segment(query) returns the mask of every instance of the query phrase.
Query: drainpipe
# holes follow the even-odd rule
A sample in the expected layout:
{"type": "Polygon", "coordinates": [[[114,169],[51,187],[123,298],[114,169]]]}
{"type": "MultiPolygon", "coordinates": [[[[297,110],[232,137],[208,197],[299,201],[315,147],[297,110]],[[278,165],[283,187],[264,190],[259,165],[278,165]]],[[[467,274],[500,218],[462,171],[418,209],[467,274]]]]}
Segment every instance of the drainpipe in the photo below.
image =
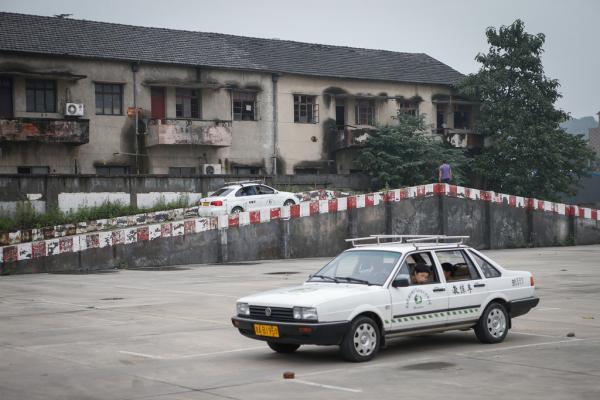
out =
{"type": "Polygon", "coordinates": [[[278,108],[277,103],[278,99],[277,95],[279,74],[272,74],[272,80],[273,84],[272,91],[273,113],[273,154],[272,158],[273,162],[273,175],[276,175],[277,171],[278,140],[278,108]]]}
{"type": "Polygon", "coordinates": [[[139,169],[138,156],[139,151],[138,146],[139,148],[138,139],[138,118],[139,118],[137,110],[137,97],[136,93],[137,89],[136,80],[136,74],[139,69],[139,63],[132,63],[131,67],[133,75],[133,99],[134,113],[135,111],[134,118],[135,123],[134,144],[135,162],[136,170],[136,174],[139,175],[140,171],[139,169]]]}

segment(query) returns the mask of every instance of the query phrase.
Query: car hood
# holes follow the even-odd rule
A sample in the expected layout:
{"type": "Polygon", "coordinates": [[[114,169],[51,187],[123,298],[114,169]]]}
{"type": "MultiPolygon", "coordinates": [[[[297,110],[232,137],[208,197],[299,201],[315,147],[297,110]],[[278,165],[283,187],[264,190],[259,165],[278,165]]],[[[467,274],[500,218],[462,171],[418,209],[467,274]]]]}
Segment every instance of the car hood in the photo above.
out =
{"type": "Polygon", "coordinates": [[[338,300],[342,298],[381,290],[382,286],[372,285],[337,283],[313,283],[311,282],[298,286],[283,288],[262,292],[241,298],[237,301],[247,303],[251,305],[283,307],[291,307],[295,306],[314,307],[332,300],[338,300]]]}

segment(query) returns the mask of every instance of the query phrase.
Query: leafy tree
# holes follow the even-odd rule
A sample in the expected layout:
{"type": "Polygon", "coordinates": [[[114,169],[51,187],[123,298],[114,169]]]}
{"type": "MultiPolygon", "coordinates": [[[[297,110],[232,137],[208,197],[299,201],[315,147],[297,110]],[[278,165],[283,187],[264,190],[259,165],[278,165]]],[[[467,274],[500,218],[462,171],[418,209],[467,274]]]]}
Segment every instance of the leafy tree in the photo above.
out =
{"type": "Polygon", "coordinates": [[[482,177],[485,188],[502,192],[549,199],[557,199],[560,193],[573,193],[580,178],[589,175],[591,165],[595,157],[593,152],[580,137],[568,134],[558,125],[568,119],[568,114],[553,105],[561,96],[558,90],[560,85],[557,80],[546,77],[541,60],[545,38],[544,34],[531,35],[527,33],[521,20],[516,20],[512,25],[486,29],[486,35],[490,47],[487,54],[478,54],[475,59],[482,64],[479,72],[466,77],[459,86],[462,92],[480,102],[480,112],[477,130],[487,137],[489,146],[473,159],[473,171],[482,177]]]}
{"type": "Polygon", "coordinates": [[[365,147],[357,159],[357,163],[365,170],[370,177],[373,188],[413,186],[426,183],[437,182],[439,165],[445,160],[452,166],[453,176],[453,183],[464,184],[466,180],[464,171],[467,166],[467,160],[464,154],[463,150],[450,147],[442,142],[423,135],[425,130],[424,115],[414,116],[400,112],[397,117],[398,125],[379,126],[370,136],[365,147]]]}

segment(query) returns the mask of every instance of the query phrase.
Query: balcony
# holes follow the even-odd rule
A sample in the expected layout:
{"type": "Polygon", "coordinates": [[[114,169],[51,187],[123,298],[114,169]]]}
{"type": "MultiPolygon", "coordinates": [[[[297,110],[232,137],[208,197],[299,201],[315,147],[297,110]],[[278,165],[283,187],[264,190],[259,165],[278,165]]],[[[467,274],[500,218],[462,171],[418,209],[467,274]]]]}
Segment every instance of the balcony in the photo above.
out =
{"type": "Polygon", "coordinates": [[[76,145],[81,145],[89,142],[89,120],[81,119],[52,119],[30,118],[13,118],[9,119],[0,119],[0,142],[25,142],[54,143],[76,145]]]}
{"type": "Polygon", "coordinates": [[[165,120],[151,120],[149,124],[148,135],[146,142],[146,147],[151,147],[159,145],[196,145],[222,147],[231,146],[232,140],[232,126],[230,121],[214,121],[192,120],[167,119],[165,120]]]}
{"type": "Polygon", "coordinates": [[[475,129],[466,127],[461,129],[451,128],[438,128],[432,129],[432,134],[441,136],[444,141],[456,147],[471,148],[482,148],[484,145],[484,137],[475,129]]]}
{"type": "Polygon", "coordinates": [[[356,147],[361,147],[365,145],[370,136],[370,133],[374,131],[374,128],[350,128],[346,127],[346,128],[338,130],[335,139],[333,146],[334,151],[356,147]]]}

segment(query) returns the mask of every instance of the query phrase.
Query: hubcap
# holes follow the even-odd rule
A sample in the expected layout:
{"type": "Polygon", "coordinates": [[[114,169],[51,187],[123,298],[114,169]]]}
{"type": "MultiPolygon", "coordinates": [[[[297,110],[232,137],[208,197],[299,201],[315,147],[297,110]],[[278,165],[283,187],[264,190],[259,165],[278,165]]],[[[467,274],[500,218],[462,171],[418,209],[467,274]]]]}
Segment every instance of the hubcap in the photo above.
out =
{"type": "Polygon", "coordinates": [[[501,337],[504,333],[506,329],[506,318],[504,313],[498,308],[494,308],[489,312],[487,320],[487,327],[489,332],[493,337],[497,338],[501,337]]]}
{"type": "Polygon", "coordinates": [[[354,339],[353,341],[356,352],[362,356],[367,356],[371,354],[374,350],[377,343],[377,335],[375,330],[373,326],[367,323],[363,323],[357,327],[354,333],[354,339]]]}

